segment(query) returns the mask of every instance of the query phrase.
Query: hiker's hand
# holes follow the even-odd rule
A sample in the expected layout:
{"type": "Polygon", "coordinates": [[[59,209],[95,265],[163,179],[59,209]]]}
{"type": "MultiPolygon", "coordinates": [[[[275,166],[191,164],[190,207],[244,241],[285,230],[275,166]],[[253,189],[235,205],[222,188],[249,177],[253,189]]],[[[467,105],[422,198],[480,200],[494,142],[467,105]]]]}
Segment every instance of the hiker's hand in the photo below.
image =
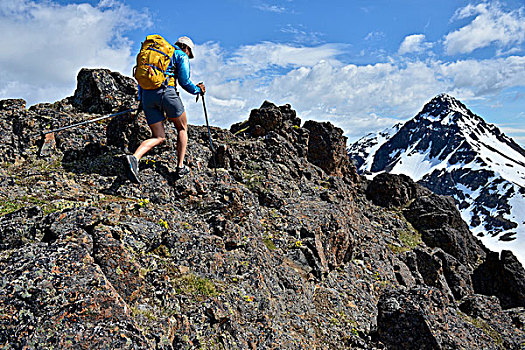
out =
{"type": "Polygon", "coordinates": [[[202,83],[198,83],[197,85],[201,90],[202,92],[201,93],[203,96],[206,90],[204,83],[200,82],[202,83]]]}

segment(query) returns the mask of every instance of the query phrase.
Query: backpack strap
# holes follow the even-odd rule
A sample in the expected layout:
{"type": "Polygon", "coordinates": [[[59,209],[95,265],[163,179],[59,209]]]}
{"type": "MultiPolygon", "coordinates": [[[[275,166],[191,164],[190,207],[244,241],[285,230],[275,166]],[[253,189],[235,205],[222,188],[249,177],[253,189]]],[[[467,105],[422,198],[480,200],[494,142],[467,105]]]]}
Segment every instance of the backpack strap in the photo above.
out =
{"type": "Polygon", "coordinates": [[[151,47],[148,47],[147,50],[151,50],[159,53],[171,59],[167,54],[161,51],[151,47]]]}

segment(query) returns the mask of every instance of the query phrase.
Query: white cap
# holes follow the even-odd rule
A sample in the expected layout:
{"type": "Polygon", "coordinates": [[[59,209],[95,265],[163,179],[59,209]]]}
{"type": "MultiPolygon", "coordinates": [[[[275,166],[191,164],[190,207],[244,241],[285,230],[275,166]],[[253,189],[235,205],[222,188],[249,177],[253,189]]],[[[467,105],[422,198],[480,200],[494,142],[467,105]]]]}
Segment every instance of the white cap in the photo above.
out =
{"type": "Polygon", "coordinates": [[[193,42],[190,38],[186,36],[182,36],[177,40],[177,44],[178,43],[184,44],[189,47],[190,51],[189,59],[190,58],[194,58],[194,50],[195,46],[193,42]]]}

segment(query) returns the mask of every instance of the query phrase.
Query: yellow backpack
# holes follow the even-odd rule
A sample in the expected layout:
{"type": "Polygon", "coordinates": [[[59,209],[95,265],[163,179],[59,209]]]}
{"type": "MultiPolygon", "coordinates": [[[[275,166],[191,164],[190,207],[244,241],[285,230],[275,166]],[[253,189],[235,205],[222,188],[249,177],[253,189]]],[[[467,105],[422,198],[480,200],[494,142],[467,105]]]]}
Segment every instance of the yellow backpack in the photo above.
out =
{"type": "Polygon", "coordinates": [[[159,35],[148,35],[142,44],[140,52],[137,56],[136,65],[134,68],[134,76],[141,88],[148,90],[156,89],[162,86],[165,82],[167,83],[170,76],[169,72],[167,70],[174,52],[175,48],[159,35]]]}

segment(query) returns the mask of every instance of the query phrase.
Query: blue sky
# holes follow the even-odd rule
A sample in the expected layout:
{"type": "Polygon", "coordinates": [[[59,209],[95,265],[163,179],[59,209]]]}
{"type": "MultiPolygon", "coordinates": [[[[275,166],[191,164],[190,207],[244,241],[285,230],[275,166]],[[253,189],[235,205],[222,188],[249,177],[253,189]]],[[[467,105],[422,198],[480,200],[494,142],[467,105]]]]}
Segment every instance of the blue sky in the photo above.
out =
{"type": "MultiPolygon", "coordinates": [[[[371,131],[380,130],[412,117],[435,95],[445,92],[457,97],[476,113],[495,124],[521,144],[525,145],[525,6],[523,0],[487,1],[344,0],[323,2],[306,0],[142,1],[137,0],[63,1],[0,0],[0,27],[5,39],[0,52],[0,98],[23,97],[30,104],[55,101],[73,94],[77,70],[83,67],[106,67],[129,75],[141,41],[149,33],[160,33],[172,42],[180,35],[190,35],[197,44],[196,57],[192,62],[192,75],[195,81],[204,81],[208,87],[207,103],[212,124],[226,128],[248,117],[250,110],[259,106],[266,99],[278,104],[290,103],[303,120],[330,121],[343,129],[351,142],[371,131]]],[[[182,93],[191,123],[203,124],[202,108],[189,95],[182,93]]]]}

